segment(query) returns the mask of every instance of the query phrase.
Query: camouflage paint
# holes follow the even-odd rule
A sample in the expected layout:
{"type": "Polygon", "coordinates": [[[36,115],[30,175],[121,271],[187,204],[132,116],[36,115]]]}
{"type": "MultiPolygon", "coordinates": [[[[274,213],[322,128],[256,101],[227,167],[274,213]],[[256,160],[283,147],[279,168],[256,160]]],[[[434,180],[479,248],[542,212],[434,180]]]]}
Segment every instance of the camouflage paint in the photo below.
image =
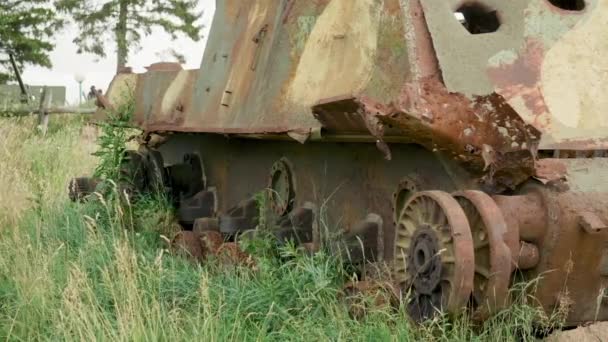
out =
{"type": "MultiPolygon", "coordinates": [[[[608,30],[603,30],[608,16],[608,0],[591,0],[582,12],[559,10],[545,0],[481,0],[486,7],[496,9],[502,24],[497,32],[472,35],[455,19],[454,12],[462,1],[412,0],[317,0],[313,1],[273,0],[248,1],[218,0],[208,44],[200,70],[184,71],[151,70],[144,74],[128,77],[137,78],[137,99],[136,122],[148,131],[200,132],[265,136],[286,135],[303,143],[326,127],[313,113],[315,105],[337,99],[352,98],[367,104],[351,113],[329,113],[335,116],[366,114],[378,129],[365,126],[355,134],[387,140],[417,142],[429,148],[447,152],[475,172],[488,172],[490,178],[506,169],[503,183],[513,187],[530,175],[537,149],[598,149],[607,147],[608,101],[599,93],[608,86],[604,61],[593,56],[607,52],[608,30]],[[564,85],[577,90],[564,95],[561,89],[564,85]]],[[[348,140],[347,126],[342,130],[332,127],[333,134],[344,136],[348,140]]]]}

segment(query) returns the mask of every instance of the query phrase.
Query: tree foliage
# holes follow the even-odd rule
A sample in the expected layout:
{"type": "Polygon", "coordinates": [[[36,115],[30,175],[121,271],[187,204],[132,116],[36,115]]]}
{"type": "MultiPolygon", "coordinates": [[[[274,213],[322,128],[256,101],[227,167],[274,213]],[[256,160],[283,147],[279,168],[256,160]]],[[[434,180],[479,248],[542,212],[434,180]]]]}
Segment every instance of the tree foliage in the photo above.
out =
{"type": "Polygon", "coordinates": [[[202,26],[197,24],[197,20],[202,14],[196,10],[198,0],[57,0],[56,3],[59,9],[70,14],[78,25],[80,30],[79,34],[74,41],[79,47],[79,53],[86,52],[95,54],[103,58],[107,55],[106,44],[113,41],[116,45],[117,61],[117,69],[120,70],[127,62],[129,53],[138,48],[142,37],[150,35],[154,27],[160,27],[175,39],[178,34],[183,34],[195,41],[199,40],[202,26]]]}
{"type": "Polygon", "coordinates": [[[55,46],[50,40],[63,23],[48,0],[0,0],[0,84],[4,83],[14,77],[9,57],[9,53],[14,56],[18,66],[21,70],[27,64],[51,67],[49,54],[55,46]]]}

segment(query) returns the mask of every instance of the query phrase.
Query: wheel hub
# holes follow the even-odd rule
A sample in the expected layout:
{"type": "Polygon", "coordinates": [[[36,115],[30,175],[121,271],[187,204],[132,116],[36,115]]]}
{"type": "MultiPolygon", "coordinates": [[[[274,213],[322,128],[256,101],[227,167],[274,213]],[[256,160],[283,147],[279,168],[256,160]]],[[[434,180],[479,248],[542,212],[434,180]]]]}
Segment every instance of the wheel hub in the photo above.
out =
{"type": "Polygon", "coordinates": [[[436,234],[428,226],[417,230],[413,236],[408,261],[408,271],[413,280],[413,284],[418,292],[425,294],[431,294],[439,284],[441,277],[442,264],[440,254],[440,246],[436,234]]]}
{"type": "Polygon", "coordinates": [[[395,209],[398,222],[395,237],[395,259],[393,265],[393,277],[402,292],[408,294],[407,311],[413,320],[419,322],[434,317],[438,312],[445,311],[450,314],[459,314],[466,305],[472,292],[474,272],[474,254],[472,237],[466,215],[455,199],[445,192],[437,191],[425,191],[413,195],[408,202],[395,209]]]}

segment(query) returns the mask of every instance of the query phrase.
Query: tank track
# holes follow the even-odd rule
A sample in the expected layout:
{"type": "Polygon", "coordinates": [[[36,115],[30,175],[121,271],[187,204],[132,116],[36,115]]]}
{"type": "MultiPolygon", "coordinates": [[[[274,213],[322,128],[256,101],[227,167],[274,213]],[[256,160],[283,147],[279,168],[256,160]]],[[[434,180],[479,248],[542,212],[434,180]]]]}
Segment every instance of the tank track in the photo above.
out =
{"type": "MultiPolygon", "coordinates": [[[[441,311],[455,316],[466,310],[476,320],[484,320],[510,305],[510,288],[516,274],[532,277],[547,269],[552,255],[541,257],[540,248],[547,244],[543,240],[552,226],[547,213],[562,210],[573,203],[568,199],[556,199],[556,194],[541,186],[527,186],[516,195],[504,196],[483,192],[454,165],[446,165],[440,156],[414,145],[398,144],[391,146],[393,157],[391,161],[384,160],[372,143],[315,143],[304,145],[274,141],[255,141],[208,135],[175,134],[156,150],[142,145],[138,152],[129,151],[124,173],[140,180],[129,183],[137,192],[162,191],[172,199],[184,230],[172,240],[173,247],[202,263],[211,254],[252,266],[253,260],[240,250],[238,241],[263,231],[272,234],[280,242],[291,241],[309,254],[324,249],[359,268],[361,284],[348,283],[347,292],[380,288],[389,290],[391,302],[404,302],[412,319],[418,322],[433,318],[441,311]],[[384,273],[372,270],[389,269],[384,273]]],[[[90,193],[90,185],[96,181],[80,178],[73,181],[75,193],[90,193]]],[[[547,283],[547,293],[553,294],[557,292],[552,286],[564,276],[547,283]]],[[[546,299],[540,304],[550,311],[555,300],[546,299]]],[[[570,223],[569,215],[557,218],[562,226],[570,223]]],[[[597,227],[593,217],[587,217],[588,227],[597,227]]],[[[70,191],[70,197],[75,200],[83,197],[70,191]]]]}

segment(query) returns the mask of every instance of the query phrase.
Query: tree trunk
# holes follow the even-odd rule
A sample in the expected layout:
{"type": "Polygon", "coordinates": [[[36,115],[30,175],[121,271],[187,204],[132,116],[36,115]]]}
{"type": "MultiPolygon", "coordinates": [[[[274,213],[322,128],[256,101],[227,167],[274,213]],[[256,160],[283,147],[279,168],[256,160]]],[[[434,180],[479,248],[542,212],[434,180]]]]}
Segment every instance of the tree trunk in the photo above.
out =
{"type": "Polygon", "coordinates": [[[128,54],[129,50],[127,44],[127,27],[128,5],[128,0],[119,0],[119,14],[118,21],[116,25],[115,31],[117,46],[117,74],[126,66],[128,54]]]}

